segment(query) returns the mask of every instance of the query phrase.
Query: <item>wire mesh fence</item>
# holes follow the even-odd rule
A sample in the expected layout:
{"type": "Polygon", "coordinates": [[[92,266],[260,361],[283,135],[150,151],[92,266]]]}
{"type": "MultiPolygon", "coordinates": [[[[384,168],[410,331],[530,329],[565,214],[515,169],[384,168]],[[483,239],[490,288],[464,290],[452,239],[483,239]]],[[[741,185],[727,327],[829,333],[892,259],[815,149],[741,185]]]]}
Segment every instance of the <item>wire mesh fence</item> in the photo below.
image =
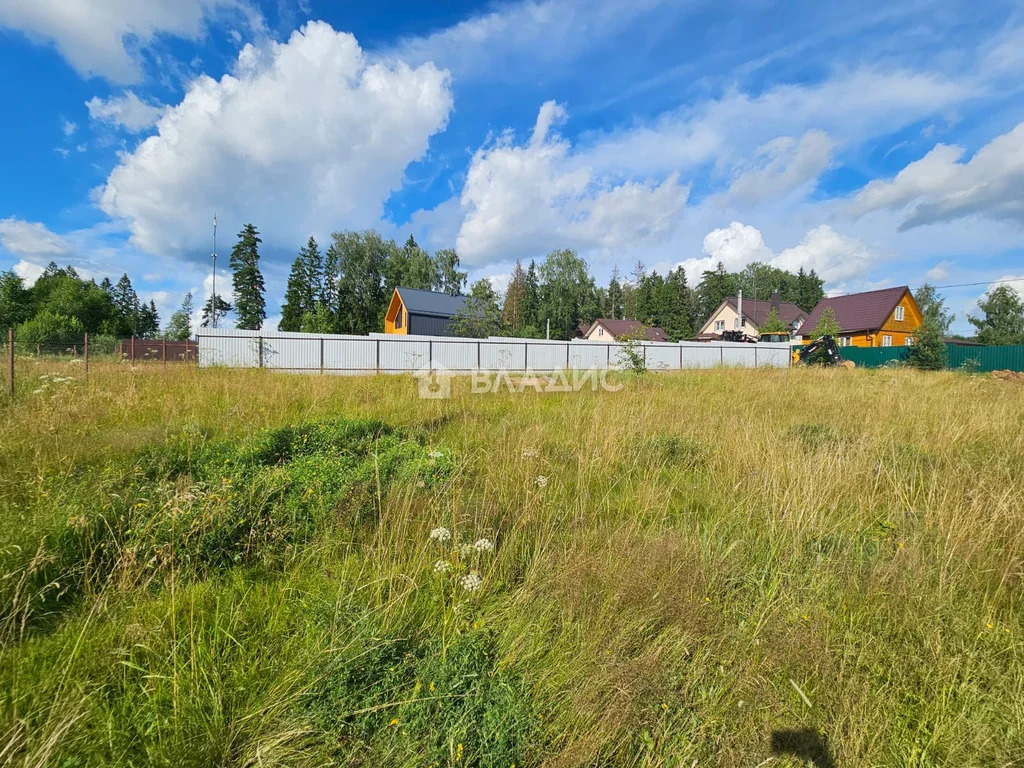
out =
{"type": "Polygon", "coordinates": [[[104,366],[168,366],[195,365],[198,359],[198,348],[196,342],[189,340],[182,341],[138,338],[118,339],[113,337],[84,335],[44,339],[20,338],[10,330],[5,330],[0,341],[0,357],[3,361],[0,382],[3,392],[12,399],[20,392],[44,394],[56,387],[87,378],[91,367],[104,366]]]}

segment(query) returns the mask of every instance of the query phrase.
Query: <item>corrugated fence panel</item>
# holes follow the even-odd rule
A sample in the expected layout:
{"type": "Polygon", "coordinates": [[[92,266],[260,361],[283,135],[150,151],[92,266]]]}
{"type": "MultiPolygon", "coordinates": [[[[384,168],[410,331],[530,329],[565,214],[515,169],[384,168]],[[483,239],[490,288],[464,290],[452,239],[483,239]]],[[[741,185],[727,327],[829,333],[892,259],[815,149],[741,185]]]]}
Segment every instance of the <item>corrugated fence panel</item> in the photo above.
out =
{"type": "Polygon", "coordinates": [[[877,347],[871,348],[850,346],[839,348],[844,359],[852,361],[857,367],[880,367],[894,360],[905,360],[909,352],[910,347],[877,347]]]}
{"type": "Polygon", "coordinates": [[[950,368],[962,368],[968,360],[973,360],[978,362],[977,370],[983,372],[990,372],[996,370],[1010,370],[1020,372],[1024,371],[1024,345],[996,346],[966,346],[947,344],[947,352],[950,368]]]}
{"type": "MultiPolygon", "coordinates": [[[[520,371],[528,368],[539,371],[579,370],[628,367],[628,358],[621,345],[580,341],[574,342],[494,337],[480,341],[435,337],[374,334],[363,336],[268,333],[230,329],[204,330],[198,336],[199,366],[262,367],[279,370],[335,373],[414,372],[431,368],[465,372],[479,369],[520,371]]],[[[679,344],[648,343],[637,346],[651,370],[670,370],[728,365],[789,366],[788,345],[765,344],[753,345],[736,343],[708,344],[683,342],[679,344]]]]}

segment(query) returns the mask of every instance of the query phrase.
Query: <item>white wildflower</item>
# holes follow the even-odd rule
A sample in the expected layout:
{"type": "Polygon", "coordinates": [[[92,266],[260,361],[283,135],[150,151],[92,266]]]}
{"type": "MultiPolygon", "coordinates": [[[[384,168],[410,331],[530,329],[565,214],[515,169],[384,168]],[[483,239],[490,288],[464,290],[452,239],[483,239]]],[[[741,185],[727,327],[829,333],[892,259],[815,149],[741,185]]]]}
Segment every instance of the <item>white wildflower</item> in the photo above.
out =
{"type": "Polygon", "coordinates": [[[451,563],[445,560],[439,560],[435,562],[433,569],[435,573],[445,573],[451,569],[451,563]]]}
{"type": "Polygon", "coordinates": [[[437,527],[430,532],[430,539],[443,543],[450,541],[452,537],[451,531],[445,527],[437,527]]]}
{"type": "Polygon", "coordinates": [[[535,484],[540,488],[544,488],[548,485],[549,479],[547,476],[538,475],[535,479],[535,484]]]}
{"type": "Polygon", "coordinates": [[[483,580],[477,571],[471,571],[460,580],[462,586],[466,591],[471,592],[478,590],[483,585],[483,580]]]}
{"type": "Polygon", "coordinates": [[[522,449],[522,458],[537,458],[539,455],[539,449],[532,447],[522,449]]]}
{"type": "Polygon", "coordinates": [[[434,450],[435,451],[430,451],[428,455],[430,459],[435,460],[442,458],[444,456],[443,452],[434,450]]]}
{"type": "Polygon", "coordinates": [[[489,539],[481,538],[472,545],[477,552],[489,552],[494,550],[494,544],[489,539]]]}
{"type": "Polygon", "coordinates": [[[466,543],[460,546],[459,551],[460,557],[466,558],[472,555],[476,550],[473,544],[466,543]]]}

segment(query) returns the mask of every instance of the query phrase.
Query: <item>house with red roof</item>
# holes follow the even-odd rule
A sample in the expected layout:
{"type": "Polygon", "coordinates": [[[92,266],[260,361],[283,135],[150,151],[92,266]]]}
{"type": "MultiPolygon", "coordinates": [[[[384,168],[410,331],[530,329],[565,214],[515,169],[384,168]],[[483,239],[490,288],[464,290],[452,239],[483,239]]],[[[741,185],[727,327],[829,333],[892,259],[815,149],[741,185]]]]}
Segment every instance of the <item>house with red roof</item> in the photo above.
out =
{"type": "Polygon", "coordinates": [[[913,344],[915,335],[922,322],[922,315],[908,287],[901,286],[892,288],[857,293],[822,299],[814,308],[802,326],[801,333],[804,343],[811,341],[814,330],[827,309],[833,309],[840,331],[835,341],[841,346],[873,347],[892,346],[908,346],[913,344]]]}
{"type": "Polygon", "coordinates": [[[597,318],[582,335],[586,340],[612,342],[625,338],[629,338],[657,342],[668,342],[669,338],[665,331],[659,327],[648,327],[638,321],[597,318]]]}

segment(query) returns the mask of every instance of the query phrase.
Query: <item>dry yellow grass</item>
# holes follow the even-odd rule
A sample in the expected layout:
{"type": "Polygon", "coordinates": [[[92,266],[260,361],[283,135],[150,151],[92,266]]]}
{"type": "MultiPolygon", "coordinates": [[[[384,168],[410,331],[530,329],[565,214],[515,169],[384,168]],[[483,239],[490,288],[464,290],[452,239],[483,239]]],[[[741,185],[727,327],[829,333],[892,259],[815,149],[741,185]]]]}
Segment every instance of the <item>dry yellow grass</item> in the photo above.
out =
{"type": "MultiPolygon", "coordinates": [[[[113,492],[103,477],[126,478],[171,444],[232,444],[267,428],[342,418],[378,418],[443,454],[448,470],[442,483],[376,482],[332,505],[313,535],[272,558],[184,576],[185,553],[171,552],[159,567],[124,561],[119,577],[84,590],[69,605],[9,636],[3,653],[0,762],[34,764],[428,765],[504,765],[515,754],[521,765],[635,766],[801,764],[795,756],[771,753],[772,733],[789,730],[817,732],[837,765],[1008,765],[1024,761],[1021,583],[1024,560],[1024,389],[987,377],[906,371],[712,370],[628,377],[621,392],[471,395],[468,381],[457,380],[451,400],[418,400],[413,379],[298,376],[252,371],[99,367],[89,377],[35,395],[27,388],[0,418],[0,512],[22,550],[48,543],[113,492]],[[461,554],[428,538],[441,525],[463,544],[485,536],[497,544],[494,553],[461,554]],[[484,586],[472,593],[433,569],[438,558],[480,573],[484,586]]],[[[211,492],[188,474],[140,481],[127,491],[169,510],[186,494],[211,492]]],[[[33,567],[29,559],[9,556],[8,585],[33,567]]],[[[22,381],[48,373],[35,362],[19,362],[22,381]]]]}

